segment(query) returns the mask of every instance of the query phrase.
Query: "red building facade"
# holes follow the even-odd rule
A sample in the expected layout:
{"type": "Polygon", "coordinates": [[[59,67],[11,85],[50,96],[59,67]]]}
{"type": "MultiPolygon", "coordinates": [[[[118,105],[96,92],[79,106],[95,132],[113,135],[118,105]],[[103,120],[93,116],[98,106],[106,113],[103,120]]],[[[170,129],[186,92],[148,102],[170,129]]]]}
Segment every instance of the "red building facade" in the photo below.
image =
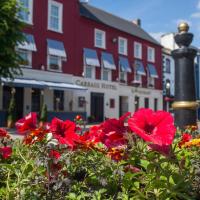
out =
{"type": "MultiPolygon", "coordinates": [[[[44,101],[48,106],[48,109],[54,116],[61,112],[63,116],[70,113],[86,113],[89,118],[95,121],[101,121],[106,117],[117,117],[127,111],[133,111],[141,107],[150,107],[156,110],[162,108],[162,46],[156,41],[138,25],[91,6],[86,3],[81,3],[77,0],[26,0],[23,6],[32,9],[29,13],[22,13],[21,17],[27,24],[24,33],[32,36],[35,47],[30,51],[31,63],[28,67],[22,65],[24,76],[15,78],[24,80],[23,84],[17,86],[17,80],[11,86],[24,88],[22,93],[23,103],[23,107],[21,112],[23,115],[31,111],[38,111],[44,101]],[[88,66],[88,59],[97,62],[99,66],[88,66]],[[37,106],[36,110],[32,109],[35,100],[43,101],[37,106]],[[61,97],[56,96],[56,91],[60,91],[61,97]],[[104,61],[108,64],[107,67],[103,66],[104,61]],[[39,93],[33,98],[34,92],[39,93]],[[104,45],[98,48],[98,43],[104,45]],[[100,111],[102,116],[97,116],[100,111]],[[100,110],[94,108],[100,106],[100,110]],[[29,79],[31,84],[26,83],[29,79]],[[94,101],[95,107],[91,106],[94,101]],[[103,56],[105,52],[107,59],[103,56]],[[101,94],[99,99],[97,93],[101,94]],[[141,66],[136,66],[137,62],[141,66]],[[36,85],[34,81],[39,81],[36,85]],[[50,54],[54,51],[55,55],[50,54]]],[[[0,98],[0,110],[7,110],[4,102],[10,97],[5,97],[7,89],[1,86],[2,94],[0,98]]],[[[23,44],[17,48],[23,54],[28,48],[23,49],[23,44]]],[[[5,80],[4,85],[10,86],[10,82],[5,80]]]]}

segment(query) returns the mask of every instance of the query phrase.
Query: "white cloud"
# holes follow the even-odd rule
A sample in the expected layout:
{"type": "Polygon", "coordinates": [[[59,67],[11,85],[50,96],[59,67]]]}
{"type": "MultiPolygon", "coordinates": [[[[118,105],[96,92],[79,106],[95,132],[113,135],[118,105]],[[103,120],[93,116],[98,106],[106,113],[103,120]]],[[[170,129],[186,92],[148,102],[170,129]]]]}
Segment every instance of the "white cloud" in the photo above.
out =
{"type": "Polygon", "coordinates": [[[159,42],[160,42],[161,36],[166,33],[162,32],[153,32],[149,34],[151,35],[151,36],[159,42]]]}
{"type": "Polygon", "coordinates": [[[200,12],[195,12],[197,13],[192,13],[191,16],[193,18],[200,18],[200,12]]]}

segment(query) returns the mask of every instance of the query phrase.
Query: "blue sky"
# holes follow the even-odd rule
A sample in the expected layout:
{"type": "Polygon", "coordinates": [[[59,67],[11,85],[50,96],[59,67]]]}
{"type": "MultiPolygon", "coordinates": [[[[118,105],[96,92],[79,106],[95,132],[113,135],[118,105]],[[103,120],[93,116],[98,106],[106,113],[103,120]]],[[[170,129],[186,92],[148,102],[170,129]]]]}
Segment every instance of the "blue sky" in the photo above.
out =
{"type": "Polygon", "coordinates": [[[187,21],[190,26],[190,32],[194,33],[194,40],[193,45],[200,47],[200,0],[89,0],[89,3],[94,6],[102,9],[119,16],[126,19],[131,20],[138,18],[142,19],[142,26],[147,32],[151,33],[154,37],[159,38],[160,35],[164,33],[173,32],[177,32],[177,25],[182,21],[187,21]]]}

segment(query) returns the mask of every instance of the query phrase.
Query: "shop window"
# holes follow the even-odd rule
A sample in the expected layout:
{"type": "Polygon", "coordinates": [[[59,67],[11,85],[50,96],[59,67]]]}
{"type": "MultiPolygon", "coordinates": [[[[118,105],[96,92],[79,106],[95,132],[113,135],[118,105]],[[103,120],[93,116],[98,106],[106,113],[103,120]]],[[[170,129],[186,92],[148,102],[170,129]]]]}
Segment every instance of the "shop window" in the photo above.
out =
{"type": "Polygon", "coordinates": [[[86,103],[85,98],[86,97],[78,97],[78,104],[79,108],[83,108],[85,105],[85,101],[86,103]]]}
{"type": "Polygon", "coordinates": [[[39,112],[40,110],[41,102],[41,98],[40,93],[41,95],[40,89],[32,89],[31,92],[32,96],[31,111],[34,112],[39,112]]]}
{"type": "Polygon", "coordinates": [[[54,111],[64,111],[64,91],[56,90],[54,90],[54,111]]]}
{"type": "Polygon", "coordinates": [[[48,15],[48,29],[51,30],[58,32],[62,32],[63,11],[63,7],[62,3],[56,2],[58,1],[49,0],[48,15]]]}
{"type": "Polygon", "coordinates": [[[115,108],[115,99],[110,99],[110,108],[115,108]]]}
{"type": "Polygon", "coordinates": [[[145,98],[144,101],[144,106],[145,108],[149,108],[149,98],[145,98]]]}

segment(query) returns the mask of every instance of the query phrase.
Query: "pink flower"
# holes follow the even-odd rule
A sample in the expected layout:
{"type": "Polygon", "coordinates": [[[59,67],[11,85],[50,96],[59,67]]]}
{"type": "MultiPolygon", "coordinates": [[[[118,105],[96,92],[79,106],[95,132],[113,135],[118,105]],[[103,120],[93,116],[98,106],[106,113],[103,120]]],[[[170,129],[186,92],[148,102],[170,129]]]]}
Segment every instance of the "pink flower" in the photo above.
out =
{"type": "Polygon", "coordinates": [[[159,111],[155,112],[150,109],[145,109],[143,108],[134,113],[133,115],[128,121],[129,126],[132,131],[146,141],[151,143],[150,146],[153,149],[160,152],[165,153],[163,154],[169,153],[170,147],[174,139],[176,129],[174,125],[174,121],[173,118],[170,113],[163,111],[159,111]]]}
{"type": "Polygon", "coordinates": [[[0,153],[4,159],[7,159],[11,157],[12,152],[12,148],[7,146],[3,147],[0,147],[0,153]]]}
{"type": "Polygon", "coordinates": [[[30,130],[34,130],[36,128],[37,120],[37,114],[33,112],[31,113],[28,114],[28,115],[21,119],[16,122],[15,124],[18,131],[18,132],[23,133],[30,130]]]}

